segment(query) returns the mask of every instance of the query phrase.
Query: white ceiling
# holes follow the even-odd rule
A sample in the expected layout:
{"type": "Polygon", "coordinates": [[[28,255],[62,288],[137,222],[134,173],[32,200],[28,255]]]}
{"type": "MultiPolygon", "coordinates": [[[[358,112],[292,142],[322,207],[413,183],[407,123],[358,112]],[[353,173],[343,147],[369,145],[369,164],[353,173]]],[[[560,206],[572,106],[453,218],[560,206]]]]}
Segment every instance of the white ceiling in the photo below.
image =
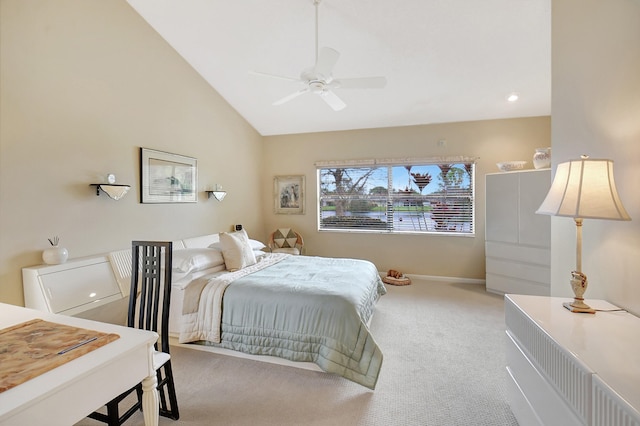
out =
{"type": "Polygon", "coordinates": [[[262,135],[271,135],[412,125],[475,120],[549,115],[551,85],[550,0],[322,0],[319,6],[319,45],[333,48],[341,53],[333,73],[335,78],[386,76],[388,85],[383,89],[336,89],[335,93],[348,104],[344,110],[334,111],[315,94],[307,93],[281,106],[272,106],[273,102],[303,87],[300,83],[249,74],[253,71],[298,78],[302,70],[315,64],[315,8],[311,0],[128,0],[138,13],[262,135]],[[509,92],[519,92],[520,100],[515,103],[506,102],[509,92]]]}

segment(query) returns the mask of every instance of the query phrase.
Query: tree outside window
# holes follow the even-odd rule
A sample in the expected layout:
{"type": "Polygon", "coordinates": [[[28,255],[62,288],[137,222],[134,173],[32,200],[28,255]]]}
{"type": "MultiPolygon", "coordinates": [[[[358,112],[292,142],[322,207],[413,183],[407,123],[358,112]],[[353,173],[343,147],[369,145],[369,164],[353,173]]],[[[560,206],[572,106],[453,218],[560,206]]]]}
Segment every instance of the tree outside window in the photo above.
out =
{"type": "Polygon", "coordinates": [[[379,231],[394,233],[439,233],[472,235],[474,231],[474,163],[448,163],[406,164],[358,167],[336,167],[318,168],[319,192],[319,230],[379,231]]]}

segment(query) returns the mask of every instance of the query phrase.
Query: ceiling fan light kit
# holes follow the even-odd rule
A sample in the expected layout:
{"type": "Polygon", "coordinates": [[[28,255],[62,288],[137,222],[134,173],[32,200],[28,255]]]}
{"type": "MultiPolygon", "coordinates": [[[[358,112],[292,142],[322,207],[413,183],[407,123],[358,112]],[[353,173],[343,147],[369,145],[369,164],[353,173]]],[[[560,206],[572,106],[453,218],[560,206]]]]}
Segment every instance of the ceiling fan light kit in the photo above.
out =
{"type": "Polygon", "coordinates": [[[308,93],[316,94],[328,104],[333,110],[338,111],[345,108],[346,104],[334,91],[334,89],[377,89],[386,87],[386,77],[370,77],[339,79],[334,79],[332,73],[333,69],[337,62],[340,56],[339,52],[334,49],[328,47],[318,48],[318,7],[321,0],[312,0],[315,7],[315,39],[316,63],[314,67],[303,70],[298,79],[258,72],[251,72],[257,75],[302,83],[304,87],[274,102],[273,105],[281,105],[303,94],[308,93]]]}

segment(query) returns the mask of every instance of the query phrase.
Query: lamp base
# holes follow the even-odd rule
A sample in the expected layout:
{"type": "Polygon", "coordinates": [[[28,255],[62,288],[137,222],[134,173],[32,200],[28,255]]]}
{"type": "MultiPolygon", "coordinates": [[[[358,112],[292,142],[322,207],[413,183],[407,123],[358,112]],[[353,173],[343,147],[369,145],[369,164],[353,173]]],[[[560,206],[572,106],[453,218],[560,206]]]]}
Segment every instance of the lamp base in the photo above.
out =
{"type": "MultiPolygon", "coordinates": [[[[595,314],[595,310],[586,304],[585,305],[583,296],[587,288],[588,284],[586,275],[578,271],[572,271],[571,286],[575,296],[573,302],[569,303],[563,303],[563,306],[572,312],[577,313],[588,313],[595,314]]],[[[576,219],[576,225],[578,225],[578,219],[576,219]]],[[[579,230],[582,226],[578,226],[579,230]]],[[[577,240],[581,241],[581,237],[577,240]]],[[[581,218],[580,220],[580,225],[581,225],[581,218]]],[[[579,260],[577,263],[580,264],[579,260]]]]}
{"type": "Polygon", "coordinates": [[[584,302],[580,301],[576,301],[574,298],[574,302],[565,302],[564,301],[563,306],[571,312],[576,313],[585,313],[594,314],[596,313],[595,309],[592,308],[587,305],[584,302]],[[578,305],[583,305],[581,306],[578,305]]]}

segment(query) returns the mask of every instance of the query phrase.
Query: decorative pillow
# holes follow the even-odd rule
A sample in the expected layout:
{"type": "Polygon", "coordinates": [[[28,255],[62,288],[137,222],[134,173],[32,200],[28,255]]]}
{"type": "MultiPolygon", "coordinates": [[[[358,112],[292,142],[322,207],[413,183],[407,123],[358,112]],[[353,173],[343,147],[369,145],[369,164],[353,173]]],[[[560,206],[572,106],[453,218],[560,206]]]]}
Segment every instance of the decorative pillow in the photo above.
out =
{"type": "Polygon", "coordinates": [[[236,271],[248,266],[254,265],[256,261],[255,255],[249,243],[246,232],[244,230],[230,233],[220,233],[220,242],[222,245],[222,254],[227,270],[232,271],[236,271]]]}
{"type": "Polygon", "coordinates": [[[220,251],[207,248],[192,248],[188,249],[178,249],[173,251],[172,258],[173,263],[172,268],[174,272],[180,272],[186,274],[203,270],[224,264],[224,260],[220,251]]]}
{"type": "Polygon", "coordinates": [[[297,236],[294,231],[289,228],[279,228],[274,232],[273,236],[273,240],[275,244],[278,248],[296,248],[297,236]]]}
{"type": "MultiPolygon", "coordinates": [[[[251,248],[255,251],[260,250],[266,247],[266,245],[259,241],[251,239],[248,238],[248,242],[251,248]]],[[[222,250],[222,243],[220,242],[211,243],[208,247],[212,249],[221,250],[222,250]]],[[[232,232],[229,234],[234,234],[237,232],[241,233],[243,232],[247,233],[243,230],[242,231],[238,231],[232,232]]]]}

